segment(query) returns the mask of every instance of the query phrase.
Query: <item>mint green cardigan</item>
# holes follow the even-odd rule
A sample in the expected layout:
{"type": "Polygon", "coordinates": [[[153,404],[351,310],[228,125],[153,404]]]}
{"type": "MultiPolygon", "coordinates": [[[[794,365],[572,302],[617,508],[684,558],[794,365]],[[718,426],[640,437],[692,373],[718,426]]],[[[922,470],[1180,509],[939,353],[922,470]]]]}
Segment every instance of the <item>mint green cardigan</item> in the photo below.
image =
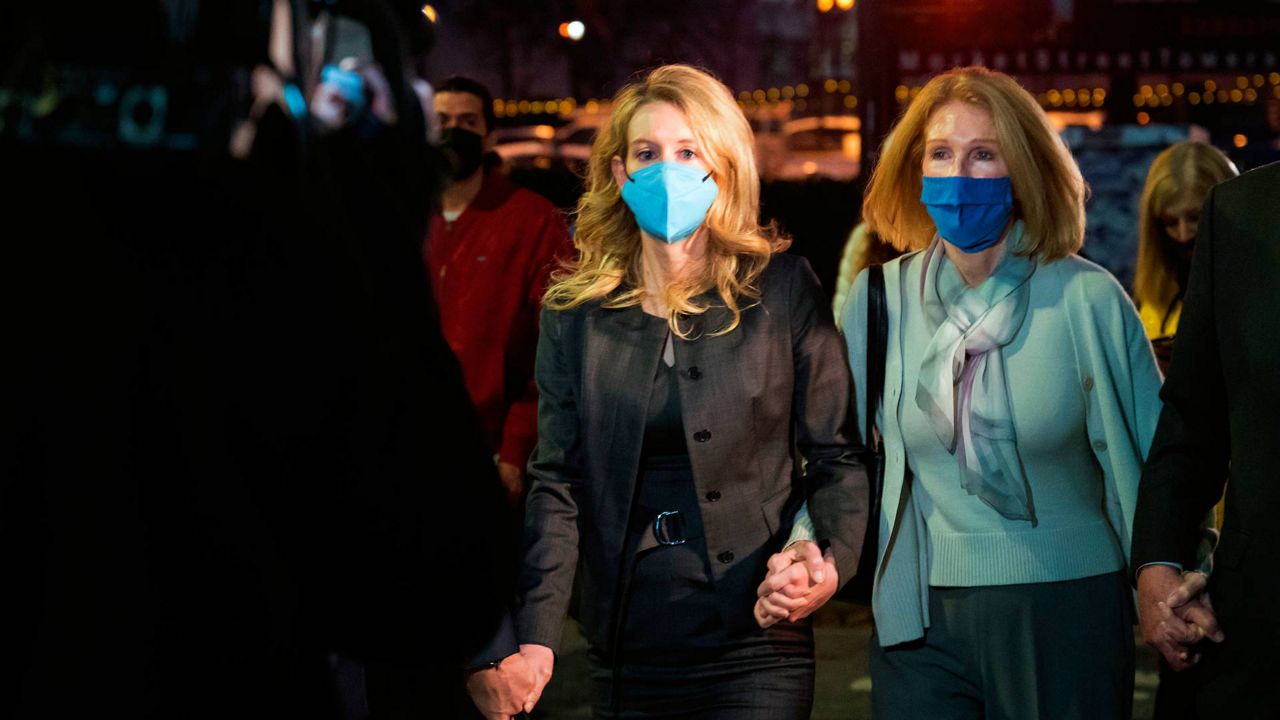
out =
{"type": "MultiPolygon", "coordinates": [[[[1158,420],[1160,378],[1138,314],[1122,288],[1106,270],[1076,256],[1040,265],[1030,280],[1030,307],[1023,325],[1004,353],[1019,449],[1037,509],[1038,525],[1006,519],[960,488],[955,460],[944,452],[913,452],[910,463],[915,476],[904,488],[908,448],[936,440],[924,427],[913,404],[920,358],[930,338],[918,298],[922,256],[915,252],[884,265],[889,324],[885,390],[877,420],[886,451],[877,571],[872,601],[880,644],[886,647],[922,637],[929,624],[927,587],[999,585],[1068,580],[1126,569],[1142,464],[1158,420]],[[904,416],[914,433],[909,444],[903,439],[904,416]]],[[[856,278],[842,320],[858,398],[866,392],[866,337],[867,279],[865,271],[856,278]]],[[[805,510],[798,516],[792,540],[814,537],[805,510]]]]}

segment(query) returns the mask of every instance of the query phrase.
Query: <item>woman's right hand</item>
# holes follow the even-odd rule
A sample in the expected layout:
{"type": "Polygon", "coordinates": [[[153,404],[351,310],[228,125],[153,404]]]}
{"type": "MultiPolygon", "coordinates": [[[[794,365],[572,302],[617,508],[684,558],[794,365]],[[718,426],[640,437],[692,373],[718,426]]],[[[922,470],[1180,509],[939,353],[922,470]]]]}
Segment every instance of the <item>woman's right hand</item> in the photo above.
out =
{"type": "Polygon", "coordinates": [[[540,698],[542,693],[553,674],[554,660],[554,652],[548,647],[542,645],[529,643],[520,645],[519,650],[532,672],[533,678],[533,687],[526,699],[524,709],[526,713],[531,713],[540,698]]]}
{"type": "Polygon", "coordinates": [[[813,541],[797,541],[770,558],[767,564],[769,573],[758,588],[759,597],[754,608],[755,619],[763,629],[785,619],[794,622],[808,616],[827,602],[834,594],[838,586],[838,574],[831,551],[823,552],[813,541]]]}

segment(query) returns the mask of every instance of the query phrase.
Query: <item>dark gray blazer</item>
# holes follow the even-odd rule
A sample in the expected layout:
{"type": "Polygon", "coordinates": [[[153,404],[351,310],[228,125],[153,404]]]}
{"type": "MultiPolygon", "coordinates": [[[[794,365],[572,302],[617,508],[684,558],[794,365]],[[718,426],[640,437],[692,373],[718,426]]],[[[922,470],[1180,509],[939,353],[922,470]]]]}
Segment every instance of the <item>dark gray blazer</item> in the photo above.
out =
{"type": "MultiPolygon", "coordinates": [[[[842,582],[855,571],[867,517],[867,477],[855,428],[849,367],[827,303],[808,262],[796,256],[776,255],[757,282],[762,302],[742,312],[740,326],[727,335],[674,342],[683,417],[715,589],[726,627],[732,634],[755,628],[752,610],[768,557],[782,546],[799,503],[806,498],[819,537],[830,541],[842,582]]],[[[666,330],[645,323],[642,308],[606,309],[595,303],[566,311],[543,310],[535,376],[540,394],[538,444],[529,465],[530,489],[525,519],[525,556],[517,615],[519,642],[558,647],[577,567],[582,567],[581,618],[593,647],[607,650],[619,593],[619,574],[640,456],[650,392],[666,330]]],[[[694,321],[695,333],[723,328],[729,313],[715,307],[694,321]]]]}

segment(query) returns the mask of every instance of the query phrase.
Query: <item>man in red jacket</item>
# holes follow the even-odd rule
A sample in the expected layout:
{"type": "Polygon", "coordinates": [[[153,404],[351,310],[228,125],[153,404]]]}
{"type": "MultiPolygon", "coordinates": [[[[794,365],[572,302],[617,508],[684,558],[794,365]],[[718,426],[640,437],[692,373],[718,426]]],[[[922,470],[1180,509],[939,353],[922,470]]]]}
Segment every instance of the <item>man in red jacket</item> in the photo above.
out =
{"type": "Polygon", "coordinates": [[[442,197],[442,209],[432,217],[424,255],[439,310],[443,333],[461,365],[467,389],[477,409],[498,462],[499,472],[514,504],[522,497],[524,468],[536,441],[537,397],[533,374],[541,297],[558,259],[570,257],[573,247],[563,217],[551,203],[535,193],[517,187],[484,161],[491,150],[494,125],[493,100],[487,88],[475,81],[455,76],[437,86],[433,108],[442,130],[440,144],[451,166],[450,182],[442,197]]]}

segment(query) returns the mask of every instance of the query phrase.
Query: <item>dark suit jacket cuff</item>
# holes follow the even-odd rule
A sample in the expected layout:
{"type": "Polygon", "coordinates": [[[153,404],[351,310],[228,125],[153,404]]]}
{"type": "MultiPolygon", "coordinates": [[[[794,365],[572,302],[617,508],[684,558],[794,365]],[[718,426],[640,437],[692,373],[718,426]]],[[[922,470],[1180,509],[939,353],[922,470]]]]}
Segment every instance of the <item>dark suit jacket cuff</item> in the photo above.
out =
{"type": "Polygon", "coordinates": [[[516,638],[515,626],[510,613],[504,610],[498,626],[493,636],[486,645],[464,661],[464,668],[468,670],[481,668],[500,661],[509,656],[518,652],[519,648],[516,638]]]}
{"type": "Polygon", "coordinates": [[[859,553],[845,543],[839,540],[831,540],[829,544],[838,574],[838,586],[837,590],[851,580],[856,572],[859,562],[859,553]]]}
{"type": "Polygon", "coordinates": [[[519,628],[517,634],[520,644],[536,644],[550,648],[558,658],[560,641],[563,628],[563,619],[559,622],[540,622],[531,614],[521,614],[518,620],[519,628]]]}

